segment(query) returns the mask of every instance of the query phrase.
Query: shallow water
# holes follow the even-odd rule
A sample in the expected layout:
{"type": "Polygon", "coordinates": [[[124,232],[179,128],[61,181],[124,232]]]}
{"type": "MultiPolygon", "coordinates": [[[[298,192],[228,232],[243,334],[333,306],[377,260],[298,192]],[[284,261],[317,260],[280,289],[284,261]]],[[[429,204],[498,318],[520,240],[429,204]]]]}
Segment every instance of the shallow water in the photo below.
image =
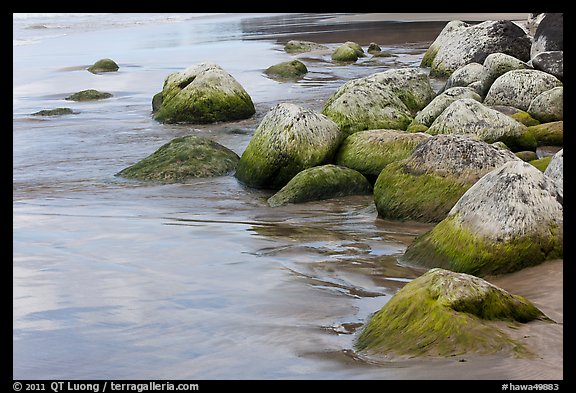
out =
{"type": "MultiPolygon", "coordinates": [[[[114,174],[148,155],[173,138],[191,134],[208,136],[241,155],[267,109],[280,102],[292,102],[319,111],[327,97],[345,81],[391,68],[415,66],[443,24],[438,24],[428,41],[412,40],[407,29],[401,42],[382,46],[397,56],[375,60],[366,57],[353,65],[333,65],[328,51],[297,56],[310,68],[305,78],[292,83],[273,81],[261,72],[270,65],[293,58],[282,50],[293,25],[313,36],[327,14],[295,18],[288,15],[242,15],[130,14],[128,24],[119,15],[14,17],[13,136],[13,378],[18,379],[412,379],[514,378],[514,372],[501,367],[508,358],[492,359],[492,368],[478,370],[473,361],[464,364],[458,359],[425,362],[412,360],[375,362],[361,357],[352,350],[355,337],[363,323],[406,283],[423,272],[396,262],[414,237],[432,227],[424,224],[391,222],[378,219],[371,196],[361,196],[273,208],[266,205],[270,191],[248,189],[229,176],[166,185],[128,181],[114,174]],[[151,118],[151,97],[161,89],[165,76],[202,61],[217,62],[242,84],[255,102],[257,113],[252,119],[215,125],[162,125],[151,118]],[[71,93],[91,88],[114,93],[110,99],[85,104],[63,100],[71,93]],[[84,69],[104,56],[117,60],[121,69],[115,73],[93,75],[84,69]],[[30,116],[35,111],[69,106],[79,114],[49,117],[30,116]]],[[[331,47],[348,40],[344,31],[331,35],[322,30],[322,41],[331,47]]]]}

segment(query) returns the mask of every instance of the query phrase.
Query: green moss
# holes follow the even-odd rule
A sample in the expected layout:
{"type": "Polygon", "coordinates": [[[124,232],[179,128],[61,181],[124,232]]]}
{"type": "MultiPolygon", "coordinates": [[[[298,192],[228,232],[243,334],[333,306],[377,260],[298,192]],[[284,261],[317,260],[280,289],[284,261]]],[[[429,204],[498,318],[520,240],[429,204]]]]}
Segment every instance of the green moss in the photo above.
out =
{"type": "Polygon", "coordinates": [[[536,152],[532,151],[521,151],[515,153],[516,156],[526,162],[533,161],[531,160],[535,160],[538,158],[536,152]]]}
{"type": "Polygon", "coordinates": [[[554,122],[550,122],[528,127],[528,131],[533,135],[537,142],[537,146],[563,146],[563,121],[556,121],[554,122]]]}
{"type": "Polygon", "coordinates": [[[472,352],[487,354],[508,350],[521,355],[530,353],[521,345],[486,320],[502,320],[520,322],[527,322],[537,319],[550,320],[532,304],[521,296],[512,295],[476,277],[454,273],[441,269],[432,269],[406,285],[391,298],[381,310],[374,314],[360,334],[356,343],[356,350],[377,353],[420,356],[453,356],[472,352]]]}
{"type": "Polygon", "coordinates": [[[548,166],[552,158],[552,156],[547,156],[539,159],[535,159],[528,161],[529,163],[538,169],[542,172],[544,172],[548,166]]]}
{"type": "Polygon", "coordinates": [[[88,68],[88,72],[89,71],[93,73],[108,72],[112,72],[116,71],[120,68],[119,67],[116,62],[110,59],[106,58],[105,59],[101,59],[88,68]]]}
{"type": "Polygon", "coordinates": [[[133,165],[116,174],[122,177],[143,180],[164,182],[168,183],[184,181],[191,178],[219,176],[226,175],[234,171],[239,159],[237,154],[225,147],[209,139],[195,136],[186,136],[176,138],[162,146],[154,153],[133,165]]]}
{"type": "Polygon", "coordinates": [[[535,151],[538,145],[538,143],[535,137],[531,131],[531,127],[527,127],[520,135],[506,135],[501,137],[497,140],[489,141],[486,142],[491,143],[498,141],[503,142],[510,150],[514,152],[530,150],[535,151]]]}
{"type": "Polygon", "coordinates": [[[414,242],[410,244],[402,258],[405,261],[429,267],[439,267],[459,272],[482,276],[507,273],[519,270],[525,267],[535,265],[549,259],[561,258],[563,254],[563,245],[557,241],[558,228],[552,227],[548,229],[549,236],[545,238],[534,238],[530,236],[518,237],[497,241],[490,241],[458,224],[456,215],[448,217],[439,223],[430,231],[416,238],[414,242]]]}
{"type": "Polygon", "coordinates": [[[379,134],[377,130],[365,131],[355,133],[349,136],[342,142],[334,160],[336,164],[354,169],[366,176],[375,180],[385,166],[393,162],[399,161],[409,156],[423,139],[414,138],[410,139],[394,138],[386,139],[386,132],[384,129],[381,134],[383,139],[379,140],[379,134]]]}
{"type": "Polygon", "coordinates": [[[540,122],[532,117],[529,113],[521,110],[518,110],[517,112],[511,115],[512,118],[528,127],[540,124],[540,122]]]}
{"type": "Polygon", "coordinates": [[[431,67],[434,59],[436,56],[438,51],[437,47],[436,49],[431,46],[425,53],[421,61],[420,67],[431,67]]]}
{"type": "Polygon", "coordinates": [[[70,108],[54,108],[56,109],[46,110],[42,110],[31,114],[34,116],[54,116],[72,114],[76,114],[79,112],[75,112],[70,108]]]}
{"type": "Polygon", "coordinates": [[[88,101],[95,100],[104,99],[112,97],[111,93],[104,92],[100,92],[96,90],[92,89],[87,89],[89,90],[84,90],[73,94],[66,98],[66,100],[79,101],[88,101]]]}
{"type": "Polygon", "coordinates": [[[164,92],[162,105],[155,114],[155,119],[165,123],[171,123],[186,122],[191,123],[204,124],[222,121],[229,121],[249,118],[255,113],[255,109],[251,99],[247,93],[230,95],[224,93],[216,89],[212,89],[208,91],[204,90],[192,90],[167,100],[164,92]]]}
{"type": "Polygon", "coordinates": [[[310,168],[298,173],[278,192],[268,199],[268,204],[273,207],[284,205],[290,203],[298,203],[339,197],[351,195],[364,195],[372,193],[372,188],[367,179],[360,173],[352,169],[330,164],[321,166],[310,168]]]}
{"type": "Polygon", "coordinates": [[[379,217],[386,219],[401,220],[414,220],[422,222],[437,222],[445,218],[449,211],[470,186],[462,184],[454,179],[427,173],[416,175],[409,172],[402,162],[394,162],[385,167],[379,175],[374,187],[374,198],[379,217]]]}
{"type": "Polygon", "coordinates": [[[406,129],[406,131],[412,133],[421,132],[425,132],[427,131],[429,127],[426,125],[421,123],[417,123],[414,121],[412,121],[408,126],[406,129]]]}

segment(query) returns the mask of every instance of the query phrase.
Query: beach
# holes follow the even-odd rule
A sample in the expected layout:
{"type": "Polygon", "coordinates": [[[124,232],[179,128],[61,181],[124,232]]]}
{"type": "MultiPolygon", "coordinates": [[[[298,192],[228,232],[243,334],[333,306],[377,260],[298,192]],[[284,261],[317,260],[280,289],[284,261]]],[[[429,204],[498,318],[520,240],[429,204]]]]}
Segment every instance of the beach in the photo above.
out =
{"type": "MultiPolygon", "coordinates": [[[[280,13],[258,14],[170,14],[13,15],[13,379],[74,379],[307,380],[563,380],[563,260],[556,260],[490,279],[493,283],[532,302],[556,323],[535,322],[501,328],[526,344],[534,356],[520,358],[508,353],[485,356],[471,354],[446,359],[418,358],[379,362],[356,355],[353,344],[361,326],[403,286],[426,270],[399,265],[397,261],[414,238],[432,228],[431,224],[379,220],[372,196],[356,196],[270,208],[266,202],[272,191],[247,188],[231,176],[198,179],[180,184],[161,184],[132,181],[114,175],[152,153],[173,138],[186,135],[206,136],[241,155],[262,118],[276,104],[288,101],[319,112],[330,95],[345,82],[389,69],[419,67],[423,54],[448,21],[506,19],[524,23],[529,14],[308,14],[280,13]],[[256,115],[241,121],[199,125],[159,123],[152,118],[152,96],[161,91],[166,76],[201,62],[215,62],[233,76],[253,98],[256,115]],[[345,41],[355,41],[365,48],[373,41],[394,56],[362,58],[350,65],[334,64],[329,53],[345,41]],[[268,66],[296,58],[307,64],[308,74],[295,82],[277,81],[262,73],[268,66]],[[286,53],[283,46],[290,39],[309,40],[326,45],[330,50],[293,55],[286,53]],[[70,102],[65,97],[87,88],[112,93],[112,98],[91,102],[70,102]],[[94,75],[85,69],[101,58],[111,58],[119,64],[119,71],[94,75]],[[77,114],[40,117],[31,113],[70,106],[77,114]]],[[[438,91],[445,81],[431,78],[431,85],[438,91]]]]}

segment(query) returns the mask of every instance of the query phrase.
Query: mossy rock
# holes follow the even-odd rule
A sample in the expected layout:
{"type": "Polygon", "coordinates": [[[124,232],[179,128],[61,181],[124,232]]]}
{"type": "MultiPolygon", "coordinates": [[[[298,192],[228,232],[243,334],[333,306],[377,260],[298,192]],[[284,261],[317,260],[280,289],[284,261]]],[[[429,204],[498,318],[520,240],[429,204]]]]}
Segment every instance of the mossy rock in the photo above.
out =
{"type": "Polygon", "coordinates": [[[336,90],[328,99],[321,112],[338,124],[346,136],[359,131],[375,129],[388,129],[405,130],[412,121],[416,113],[424,107],[432,100],[434,93],[427,76],[415,69],[395,69],[373,74],[363,78],[350,80],[336,90]]]}
{"type": "Polygon", "coordinates": [[[430,137],[428,134],[420,133],[409,133],[402,131],[381,129],[383,130],[368,130],[355,133],[349,136],[342,142],[336,155],[334,161],[338,165],[354,169],[362,174],[373,183],[384,167],[393,162],[401,160],[409,156],[420,142],[430,137]]]}
{"type": "Polygon", "coordinates": [[[527,127],[512,118],[473,99],[465,98],[461,98],[451,103],[434,121],[426,132],[433,135],[442,134],[465,134],[472,135],[488,143],[492,143],[498,141],[504,142],[512,151],[535,150],[537,146],[537,141],[527,127]]]}
{"type": "Polygon", "coordinates": [[[70,108],[54,108],[56,109],[46,110],[42,110],[31,114],[34,116],[56,116],[72,114],[77,114],[79,113],[74,111],[70,108]]]}
{"type": "Polygon", "coordinates": [[[563,148],[553,155],[551,160],[545,169],[544,174],[554,180],[558,184],[561,189],[563,189],[563,148]]]}
{"type": "Polygon", "coordinates": [[[337,47],[334,51],[331,56],[332,60],[340,62],[353,62],[357,61],[359,57],[357,51],[349,45],[344,44],[337,47]]]}
{"type": "Polygon", "coordinates": [[[248,145],[242,155],[235,175],[238,180],[248,186],[258,188],[280,189],[297,174],[305,169],[331,162],[338,147],[344,138],[343,134],[336,123],[324,115],[291,103],[281,103],[270,109],[255,131],[248,145]]]}
{"type": "Polygon", "coordinates": [[[329,48],[324,45],[316,43],[311,41],[295,40],[291,40],[286,43],[284,48],[287,53],[300,53],[318,50],[326,50],[329,48]]]}
{"type": "Polygon", "coordinates": [[[438,116],[451,104],[458,99],[469,98],[481,102],[482,100],[481,96],[471,88],[467,87],[455,86],[457,87],[452,87],[435,96],[423,109],[418,112],[405,131],[412,132],[426,132],[438,116]]]}
{"type": "Polygon", "coordinates": [[[401,356],[422,356],[445,357],[474,353],[484,355],[507,351],[511,352],[517,356],[528,356],[530,352],[522,343],[511,338],[496,325],[493,321],[506,321],[510,323],[525,323],[536,320],[551,321],[545,314],[524,297],[512,294],[482,279],[468,274],[456,273],[435,267],[407,284],[401,289],[377,312],[372,316],[361,332],[355,344],[356,349],[370,355],[401,356]]]}
{"type": "Polygon", "coordinates": [[[450,211],[447,217],[428,232],[419,236],[409,245],[401,259],[404,263],[410,263],[431,267],[438,267],[479,276],[508,273],[551,259],[563,258],[563,192],[553,180],[531,165],[520,160],[511,160],[485,175],[466,191],[450,211]]]}
{"type": "Polygon", "coordinates": [[[305,75],[308,71],[308,70],[305,64],[298,60],[294,60],[290,61],[284,62],[268,67],[264,72],[264,73],[271,77],[279,79],[296,79],[301,77],[305,75]]]}
{"type": "Polygon", "coordinates": [[[545,172],[550,162],[551,162],[552,156],[545,156],[545,157],[528,160],[528,163],[532,165],[536,168],[542,172],[545,172]]]}
{"type": "Polygon", "coordinates": [[[193,136],[183,136],[174,139],[160,147],[157,151],[133,165],[117,173],[117,176],[133,179],[170,183],[183,182],[189,179],[229,175],[234,171],[239,161],[239,156],[231,150],[205,137],[193,136]]]}
{"type": "Polygon", "coordinates": [[[84,90],[73,94],[65,98],[66,100],[77,101],[90,101],[104,99],[114,96],[110,93],[106,92],[102,92],[92,89],[87,89],[89,90],[84,90]]]}
{"type": "Polygon", "coordinates": [[[563,121],[556,121],[552,122],[544,123],[528,127],[527,131],[534,137],[537,142],[537,146],[563,146],[563,121]]]}
{"type": "Polygon", "coordinates": [[[170,74],[165,80],[162,95],[162,101],[160,107],[154,112],[155,119],[164,123],[189,123],[204,124],[225,121],[241,120],[251,117],[255,112],[255,108],[250,96],[238,82],[218,65],[210,63],[201,63],[190,67],[181,72],[170,74]]]}
{"type": "Polygon", "coordinates": [[[459,135],[438,135],[420,142],[407,159],[389,164],[381,171],[374,185],[374,201],[380,218],[392,220],[412,220],[422,222],[438,222],[445,218],[451,209],[468,189],[486,173],[510,160],[519,160],[511,151],[501,149],[470,137],[459,135]]]}
{"type": "Polygon", "coordinates": [[[489,108],[496,110],[504,114],[509,116],[520,123],[528,127],[540,124],[540,121],[534,118],[527,112],[517,108],[511,106],[503,105],[490,105],[489,108]]]}
{"type": "Polygon", "coordinates": [[[377,44],[373,42],[371,42],[368,47],[367,51],[368,53],[373,55],[378,54],[380,54],[382,50],[381,51],[381,47],[377,44]]]}
{"type": "Polygon", "coordinates": [[[105,59],[100,59],[87,69],[89,72],[93,73],[114,72],[118,70],[119,68],[118,64],[111,59],[107,58],[103,58],[105,59]]]}
{"type": "Polygon", "coordinates": [[[268,203],[272,208],[291,203],[301,203],[311,201],[322,200],[352,195],[366,195],[371,194],[372,188],[367,179],[359,172],[352,169],[327,163],[326,165],[309,168],[300,172],[295,176],[278,192],[268,199],[268,203]]]}
{"type": "Polygon", "coordinates": [[[526,162],[532,161],[538,159],[537,153],[533,151],[521,151],[515,153],[516,156],[526,162]]]}
{"type": "Polygon", "coordinates": [[[563,86],[559,86],[546,91],[540,94],[532,100],[527,110],[532,116],[542,122],[542,123],[563,120],[563,86]]]}

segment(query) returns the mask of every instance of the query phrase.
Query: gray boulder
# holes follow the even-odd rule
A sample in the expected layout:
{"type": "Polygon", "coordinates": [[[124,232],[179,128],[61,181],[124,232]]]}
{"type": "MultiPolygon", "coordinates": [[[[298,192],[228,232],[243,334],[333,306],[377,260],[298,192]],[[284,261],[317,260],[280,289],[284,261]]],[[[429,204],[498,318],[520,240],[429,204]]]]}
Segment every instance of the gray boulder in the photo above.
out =
{"type": "Polygon", "coordinates": [[[401,260],[406,263],[413,263],[430,267],[438,267],[479,276],[508,273],[551,259],[563,258],[563,192],[556,182],[528,163],[518,159],[509,161],[485,175],[466,191],[450,211],[447,217],[439,223],[430,231],[418,237],[408,247],[401,260]]]}
{"type": "Polygon", "coordinates": [[[530,38],[523,29],[511,21],[503,20],[499,21],[486,21],[478,24],[472,25],[459,21],[453,21],[448,23],[424,55],[421,66],[430,67],[430,76],[449,76],[457,69],[469,63],[474,62],[482,64],[487,56],[492,53],[503,53],[508,54],[523,61],[528,61],[530,57],[530,50],[531,42],[530,38]]]}
{"type": "Polygon", "coordinates": [[[250,96],[234,78],[217,64],[207,63],[201,63],[192,66],[181,72],[170,74],[165,80],[162,93],[161,103],[155,113],[155,119],[165,123],[177,123],[181,122],[202,124],[223,121],[229,121],[250,118],[255,112],[255,108],[250,96]]]}
{"type": "Polygon", "coordinates": [[[538,53],[549,51],[563,51],[563,13],[546,13],[538,25],[538,26],[534,35],[530,50],[530,58],[534,58],[538,53]]]}
{"type": "Polygon", "coordinates": [[[527,110],[530,115],[541,122],[551,122],[561,120],[563,120],[563,86],[559,86],[541,93],[532,100],[527,110]]]}
{"type": "Polygon", "coordinates": [[[487,70],[489,74],[490,85],[499,77],[508,72],[513,70],[526,69],[531,69],[530,65],[527,63],[507,54],[501,53],[493,53],[488,55],[484,61],[483,65],[487,70]]]}
{"type": "Polygon", "coordinates": [[[445,109],[434,121],[426,132],[432,135],[443,134],[459,134],[472,135],[483,141],[490,143],[501,141],[505,143],[512,151],[529,150],[535,150],[536,146],[536,142],[534,138],[526,132],[527,127],[510,117],[498,111],[492,109],[473,99],[466,98],[456,100],[445,109]]]}
{"type": "Polygon", "coordinates": [[[559,80],[563,80],[563,51],[548,51],[539,53],[530,61],[534,69],[540,70],[553,75],[559,79],[559,80]]]}
{"type": "Polygon", "coordinates": [[[513,153],[467,136],[459,135],[438,135],[427,139],[420,143],[407,159],[388,164],[380,173],[374,187],[374,199],[379,217],[386,219],[403,220],[413,220],[421,222],[437,222],[445,218],[449,211],[464,193],[481,177],[495,168],[511,160],[520,160],[513,153]]]}
{"type": "Polygon", "coordinates": [[[556,182],[563,191],[563,149],[561,149],[553,156],[545,171],[544,170],[544,175],[548,176],[556,182]]]}
{"type": "Polygon", "coordinates": [[[490,88],[484,100],[484,105],[509,105],[527,111],[530,104],[535,97],[544,92],[558,86],[562,86],[562,82],[557,78],[550,74],[537,70],[528,69],[524,70],[514,70],[508,72],[496,79],[490,88]]]}
{"type": "Polygon", "coordinates": [[[351,80],[340,87],[329,97],[321,112],[337,123],[344,133],[348,135],[358,131],[374,129],[391,129],[404,130],[412,121],[415,114],[432,100],[434,93],[427,75],[416,69],[395,69],[373,74],[367,77],[351,80]]]}
{"type": "Polygon", "coordinates": [[[451,104],[455,101],[462,98],[468,98],[473,99],[479,102],[482,102],[482,98],[473,88],[467,87],[450,87],[439,94],[427,105],[420,111],[416,115],[413,120],[406,129],[409,132],[425,132],[439,115],[451,104]]]}
{"type": "Polygon", "coordinates": [[[331,162],[340,144],[345,137],[336,123],[324,115],[291,103],[282,103],[273,107],[261,121],[240,159],[235,176],[241,182],[251,187],[262,188],[279,189],[285,185],[298,173],[305,169],[331,162]]]}
{"type": "Polygon", "coordinates": [[[489,71],[484,65],[473,62],[465,65],[459,68],[452,73],[447,80],[444,87],[441,91],[449,89],[453,87],[468,87],[473,89],[476,93],[482,97],[484,97],[493,81],[489,71]]]}

